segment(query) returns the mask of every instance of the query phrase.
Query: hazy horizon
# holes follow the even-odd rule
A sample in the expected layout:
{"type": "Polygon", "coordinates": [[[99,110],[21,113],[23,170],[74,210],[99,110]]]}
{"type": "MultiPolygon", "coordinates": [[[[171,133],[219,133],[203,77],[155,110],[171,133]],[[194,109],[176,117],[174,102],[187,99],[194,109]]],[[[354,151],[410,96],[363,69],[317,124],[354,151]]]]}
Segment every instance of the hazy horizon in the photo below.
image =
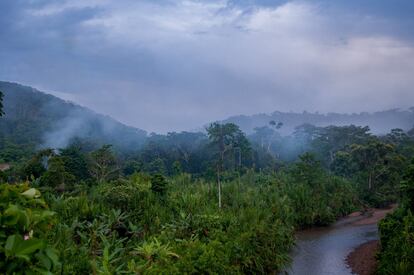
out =
{"type": "MultiPolygon", "coordinates": [[[[379,110],[368,112],[363,111],[350,113],[344,112],[340,113],[336,112],[327,112],[325,113],[317,111],[312,112],[305,110],[296,112],[291,110],[287,111],[274,110],[274,111],[265,113],[239,114],[230,115],[216,120],[211,120],[201,124],[194,128],[188,129],[172,129],[164,132],[158,131],[149,131],[142,127],[134,125],[130,125],[114,118],[108,114],[98,112],[87,106],[78,103],[70,99],[62,97],[60,92],[54,91],[44,91],[26,84],[0,80],[0,82],[15,84],[20,86],[34,89],[35,91],[54,96],[66,102],[74,104],[87,109],[97,114],[109,117],[129,127],[133,127],[138,129],[143,130],[149,134],[153,133],[158,134],[166,134],[172,132],[205,132],[205,127],[214,122],[233,122],[240,126],[240,122],[233,121],[240,119],[247,118],[252,120],[251,123],[255,124],[255,127],[258,127],[267,125],[273,115],[278,113],[286,115],[286,114],[299,115],[317,115],[329,117],[331,115],[357,116],[364,114],[377,114],[396,110],[401,112],[414,110],[414,106],[406,108],[394,108],[379,110]],[[262,117],[261,120],[263,120],[263,116],[268,116],[269,118],[261,123],[259,122],[253,123],[255,117],[262,117]]],[[[337,121],[331,124],[337,126],[354,124],[361,126],[369,126],[368,124],[360,123],[354,121],[351,123],[345,123],[337,121]]],[[[77,120],[84,120],[78,115],[65,118],[72,120],[72,124],[77,120]]],[[[384,130],[379,132],[375,131],[376,134],[384,134],[392,129],[384,125],[384,130]]],[[[283,131],[287,127],[291,129],[299,125],[285,125],[283,131]]],[[[251,130],[242,129],[249,134],[251,130]]],[[[319,125],[318,123],[314,126],[329,126],[327,125],[319,125]]],[[[76,135],[73,132],[70,136],[76,135]]],[[[288,136],[292,131],[288,131],[288,136]]],[[[397,126],[393,128],[399,128],[398,124],[397,126]]]]}
{"type": "Polygon", "coordinates": [[[198,129],[209,122],[239,115],[248,115],[278,111],[287,112],[353,113],[372,112],[396,108],[407,108],[414,105],[414,49],[413,20],[414,3],[410,1],[331,1],[321,0],[299,1],[168,1],[110,1],[85,0],[59,1],[43,0],[38,2],[6,1],[0,3],[0,8],[8,15],[0,18],[0,55],[3,64],[0,68],[0,79],[31,86],[112,117],[127,125],[158,133],[198,129]]]}

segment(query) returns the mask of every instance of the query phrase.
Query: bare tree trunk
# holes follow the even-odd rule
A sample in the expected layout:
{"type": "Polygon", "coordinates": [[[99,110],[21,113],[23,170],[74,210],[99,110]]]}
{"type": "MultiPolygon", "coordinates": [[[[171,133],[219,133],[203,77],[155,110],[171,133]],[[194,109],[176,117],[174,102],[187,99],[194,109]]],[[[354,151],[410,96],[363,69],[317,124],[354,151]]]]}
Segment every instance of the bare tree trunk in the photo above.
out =
{"type": "Polygon", "coordinates": [[[369,190],[373,189],[372,188],[372,173],[371,172],[369,173],[368,184],[369,190]]]}
{"type": "Polygon", "coordinates": [[[222,207],[221,192],[221,185],[220,176],[220,172],[218,171],[220,171],[218,168],[217,173],[218,189],[218,198],[219,202],[218,203],[220,209],[222,207]]]}
{"type": "Polygon", "coordinates": [[[334,154],[332,150],[330,150],[329,154],[330,152],[330,164],[332,164],[334,160],[334,154]]]}

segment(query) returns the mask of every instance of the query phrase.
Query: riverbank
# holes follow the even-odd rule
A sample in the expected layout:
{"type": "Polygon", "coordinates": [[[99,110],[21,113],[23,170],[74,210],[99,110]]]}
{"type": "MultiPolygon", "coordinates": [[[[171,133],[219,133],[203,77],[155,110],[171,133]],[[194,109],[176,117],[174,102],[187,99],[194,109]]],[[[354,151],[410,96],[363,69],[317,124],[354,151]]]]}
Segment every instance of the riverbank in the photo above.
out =
{"type": "MultiPolygon", "coordinates": [[[[360,275],[370,275],[375,273],[377,266],[376,254],[380,248],[380,244],[378,240],[373,240],[365,243],[355,248],[352,252],[347,255],[346,261],[347,265],[351,268],[353,273],[360,275]]],[[[396,205],[392,205],[388,208],[384,209],[371,209],[365,213],[359,213],[359,216],[365,216],[367,217],[352,223],[355,225],[366,225],[377,224],[381,220],[389,213],[393,211],[396,207],[396,205]]],[[[354,217],[358,216],[358,212],[356,213],[352,213],[349,217],[354,217]]]]}
{"type": "Polygon", "coordinates": [[[373,263],[376,263],[375,258],[376,251],[374,242],[369,246],[361,246],[367,243],[378,240],[378,232],[377,223],[396,207],[394,206],[387,209],[369,209],[362,212],[355,212],[339,220],[330,226],[326,227],[318,227],[296,232],[296,244],[291,253],[292,260],[292,264],[280,274],[309,275],[329,275],[334,274],[338,275],[365,274],[370,274],[374,267],[366,268],[372,265],[365,261],[356,264],[356,260],[369,258],[368,255],[372,255],[373,263]],[[355,251],[352,257],[353,261],[347,261],[353,251],[355,251]],[[369,273],[361,273],[364,269],[369,273]],[[357,269],[357,266],[362,267],[357,269]]]}
{"type": "Polygon", "coordinates": [[[377,267],[376,253],[379,249],[379,240],[374,240],[363,244],[359,246],[347,256],[346,262],[352,270],[353,273],[360,275],[370,275],[374,273],[377,267]]]}

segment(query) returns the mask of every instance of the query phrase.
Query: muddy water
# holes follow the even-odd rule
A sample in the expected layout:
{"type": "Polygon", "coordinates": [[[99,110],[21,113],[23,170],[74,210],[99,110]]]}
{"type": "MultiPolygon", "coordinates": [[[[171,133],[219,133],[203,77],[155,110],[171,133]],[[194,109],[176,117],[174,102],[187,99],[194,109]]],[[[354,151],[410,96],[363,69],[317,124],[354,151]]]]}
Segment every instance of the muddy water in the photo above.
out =
{"type": "Polygon", "coordinates": [[[297,244],[292,253],[292,257],[293,261],[291,267],[285,271],[285,274],[312,275],[330,275],[334,274],[343,275],[353,274],[347,266],[345,262],[346,256],[356,247],[368,241],[378,239],[378,232],[376,224],[362,225],[356,225],[353,223],[364,218],[362,217],[353,217],[344,219],[329,227],[325,228],[321,228],[302,231],[297,234],[297,244]]]}

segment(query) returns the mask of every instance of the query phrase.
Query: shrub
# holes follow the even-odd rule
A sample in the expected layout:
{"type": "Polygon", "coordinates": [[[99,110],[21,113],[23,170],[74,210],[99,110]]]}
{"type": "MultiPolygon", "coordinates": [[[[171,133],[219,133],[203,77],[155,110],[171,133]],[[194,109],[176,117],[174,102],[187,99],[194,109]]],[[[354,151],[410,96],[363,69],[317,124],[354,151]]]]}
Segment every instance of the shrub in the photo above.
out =
{"type": "Polygon", "coordinates": [[[401,207],[394,213],[388,216],[380,222],[379,226],[381,245],[381,250],[378,257],[379,259],[378,274],[410,274],[414,269],[414,216],[410,210],[403,209],[405,207],[401,207]]]}
{"type": "Polygon", "coordinates": [[[165,177],[161,174],[156,174],[151,177],[151,190],[157,194],[161,195],[165,195],[167,188],[167,181],[165,177]]]}
{"type": "Polygon", "coordinates": [[[9,274],[22,273],[45,273],[57,270],[60,265],[57,252],[52,246],[48,245],[44,232],[48,231],[52,225],[54,212],[48,210],[45,202],[41,199],[41,195],[39,191],[24,184],[12,185],[0,184],[0,209],[1,215],[0,224],[2,231],[0,235],[0,267],[0,272],[9,274]]]}

